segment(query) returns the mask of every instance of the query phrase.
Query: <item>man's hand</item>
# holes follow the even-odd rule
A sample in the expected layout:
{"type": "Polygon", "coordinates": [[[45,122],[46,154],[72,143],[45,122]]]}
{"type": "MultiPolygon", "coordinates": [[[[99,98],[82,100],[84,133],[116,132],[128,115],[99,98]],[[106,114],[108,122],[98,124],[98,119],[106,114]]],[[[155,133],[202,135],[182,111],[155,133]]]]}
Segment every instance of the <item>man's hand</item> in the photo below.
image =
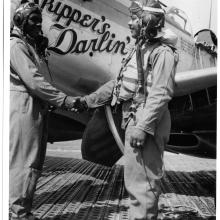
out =
{"type": "Polygon", "coordinates": [[[67,110],[75,112],[75,113],[79,113],[84,111],[88,109],[88,107],[84,98],[82,97],[77,97],[67,96],[64,102],[64,108],[67,110]]]}
{"type": "Polygon", "coordinates": [[[85,97],[76,97],[73,108],[71,110],[78,113],[82,112],[89,109],[88,108],[88,107],[86,102],[84,98],[85,97]]]}
{"type": "Polygon", "coordinates": [[[136,128],[134,128],[130,138],[130,143],[131,147],[136,148],[141,147],[143,146],[147,136],[147,133],[144,131],[140,129],[136,128]]]}

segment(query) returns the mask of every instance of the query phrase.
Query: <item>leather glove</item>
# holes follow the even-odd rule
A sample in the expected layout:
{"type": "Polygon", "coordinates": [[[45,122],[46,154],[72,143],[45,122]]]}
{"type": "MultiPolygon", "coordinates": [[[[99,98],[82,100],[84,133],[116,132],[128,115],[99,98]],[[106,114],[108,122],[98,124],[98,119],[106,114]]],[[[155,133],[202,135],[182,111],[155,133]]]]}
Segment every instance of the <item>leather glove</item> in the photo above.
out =
{"type": "Polygon", "coordinates": [[[64,108],[70,111],[72,111],[78,113],[82,112],[88,109],[88,106],[87,105],[84,97],[77,97],[67,96],[65,99],[64,104],[64,108]]]}

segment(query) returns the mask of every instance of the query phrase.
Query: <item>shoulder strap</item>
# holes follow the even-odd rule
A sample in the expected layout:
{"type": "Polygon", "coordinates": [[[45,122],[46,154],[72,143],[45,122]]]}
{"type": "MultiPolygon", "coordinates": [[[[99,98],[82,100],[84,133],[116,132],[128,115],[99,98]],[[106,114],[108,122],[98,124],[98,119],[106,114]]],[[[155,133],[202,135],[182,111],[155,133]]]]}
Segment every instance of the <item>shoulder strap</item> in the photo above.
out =
{"type": "Polygon", "coordinates": [[[136,96],[142,96],[144,99],[144,105],[146,104],[147,94],[145,83],[145,76],[146,78],[149,72],[148,67],[148,65],[150,56],[154,50],[154,49],[160,45],[160,42],[159,42],[152,44],[147,47],[147,51],[144,54],[144,64],[143,66],[142,59],[141,50],[139,49],[137,49],[136,57],[137,61],[138,79],[138,88],[136,92],[136,96]],[[146,71],[146,75],[145,73],[146,71]]]}
{"type": "Polygon", "coordinates": [[[152,45],[147,48],[147,51],[144,55],[144,64],[142,66],[143,70],[145,70],[146,72],[149,63],[149,59],[151,54],[153,53],[154,49],[160,45],[160,43],[156,43],[152,45]]]}
{"type": "Polygon", "coordinates": [[[122,62],[122,64],[117,77],[115,86],[114,87],[113,92],[113,96],[111,104],[111,106],[116,106],[114,111],[116,111],[118,101],[121,85],[121,81],[123,77],[123,73],[124,69],[127,65],[133,56],[136,50],[136,47],[133,47],[129,54],[122,62]]]}
{"type": "Polygon", "coordinates": [[[149,58],[154,49],[161,43],[159,41],[158,43],[154,43],[153,45],[148,46],[146,53],[144,55],[144,64],[143,66],[142,60],[141,49],[139,48],[137,48],[136,56],[137,62],[138,77],[138,81],[139,87],[143,87],[145,79],[144,80],[145,73],[144,75],[144,70],[147,71],[149,70],[147,70],[149,59],[149,58]]]}

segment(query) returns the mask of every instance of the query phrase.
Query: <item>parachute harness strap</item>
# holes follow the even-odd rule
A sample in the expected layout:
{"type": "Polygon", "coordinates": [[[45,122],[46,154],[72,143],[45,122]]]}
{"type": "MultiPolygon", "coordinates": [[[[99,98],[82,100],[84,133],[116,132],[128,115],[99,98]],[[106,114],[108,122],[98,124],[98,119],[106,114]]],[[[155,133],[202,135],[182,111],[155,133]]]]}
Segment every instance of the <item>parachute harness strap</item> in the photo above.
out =
{"type": "Polygon", "coordinates": [[[118,74],[116,84],[114,88],[113,95],[113,97],[112,101],[111,106],[114,106],[114,112],[118,111],[117,110],[117,105],[120,104],[119,96],[120,92],[121,84],[123,77],[123,73],[128,63],[131,59],[136,51],[136,47],[137,46],[133,47],[129,54],[126,58],[122,60],[122,64],[118,74]]]}

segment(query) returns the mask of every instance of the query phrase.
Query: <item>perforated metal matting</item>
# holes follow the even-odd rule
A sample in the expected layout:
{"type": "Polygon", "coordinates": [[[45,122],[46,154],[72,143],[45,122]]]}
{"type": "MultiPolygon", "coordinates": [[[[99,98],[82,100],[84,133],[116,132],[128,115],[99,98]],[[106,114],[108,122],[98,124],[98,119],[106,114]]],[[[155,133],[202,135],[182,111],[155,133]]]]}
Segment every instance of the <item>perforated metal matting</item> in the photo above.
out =
{"type": "MultiPolygon", "coordinates": [[[[41,219],[48,220],[54,219],[59,220],[124,220],[128,219],[128,207],[129,202],[128,195],[124,187],[123,176],[123,166],[119,165],[110,168],[99,165],[80,159],[76,159],[52,157],[47,157],[44,166],[42,176],[39,180],[33,206],[34,214],[41,219]]],[[[166,173],[161,182],[162,192],[159,203],[159,219],[180,219],[184,220],[203,219],[215,219],[215,193],[216,173],[214,169],[215,165],[207,160],[200,160],[197,165],[193,158],[187,161],[178,159],[171,156],[165,161],[166,169],[166,173]],[[197,166],[201,166],[195,171],[186,171],[185,166],[197,166]]]]}

